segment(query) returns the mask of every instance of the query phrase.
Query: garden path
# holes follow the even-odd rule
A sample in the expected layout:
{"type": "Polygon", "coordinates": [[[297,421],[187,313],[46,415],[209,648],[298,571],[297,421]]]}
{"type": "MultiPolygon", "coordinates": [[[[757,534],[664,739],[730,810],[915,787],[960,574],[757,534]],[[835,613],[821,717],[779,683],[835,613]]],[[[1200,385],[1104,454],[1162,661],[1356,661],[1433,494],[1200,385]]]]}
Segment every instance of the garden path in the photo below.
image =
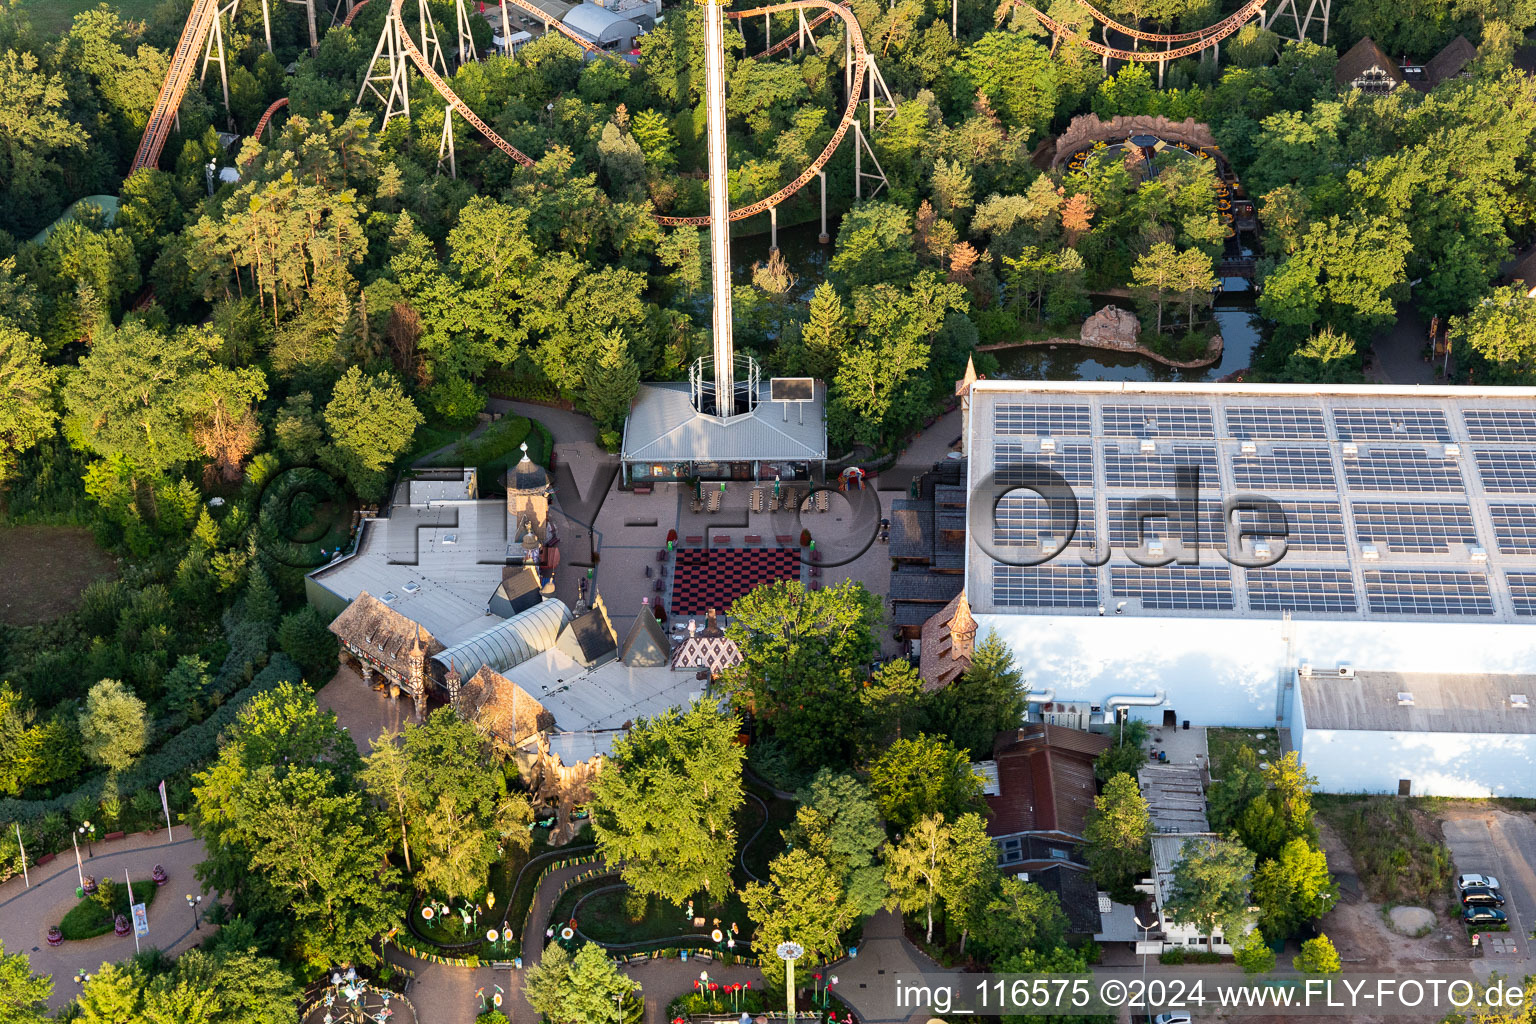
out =
{"type": "MultiPolygon", "coordinates": [[[[78,970],[97,971],[104,962],[116,962],[134,955],[134,937],[110,934],[50,947],[46,941],[47,930],[78,902],[74,892],[79,883],[72,849],[46,864],[30,870],[30,888],[19,875],[0,886],[0,941],[8,953],[28,953],[33,974],[51,974],[55,983],[49,1009],[58,1010],[78,995],[81,987],[72,980],[78,970]]],[[[170,878],[148,910],[149,935],[140,941],[144,948],[157,947],[174,956],[210,937],[215,927],[205,922],[195,931],[192,912],[183,904],[182,894],[201,892],[192,870],[206,856],[202,842],[192,838],[186,825],[177,825],[169,845],[161,832],[135,834],[118,840],[94,842],[94,858],[82,846],[81,855],[86,874],[121,882],[125,867],[134,881],[147,880],[156,864],[163,866],[170,878]]],[[[205,894],[203,910],[213,904],[205,894]]]]}

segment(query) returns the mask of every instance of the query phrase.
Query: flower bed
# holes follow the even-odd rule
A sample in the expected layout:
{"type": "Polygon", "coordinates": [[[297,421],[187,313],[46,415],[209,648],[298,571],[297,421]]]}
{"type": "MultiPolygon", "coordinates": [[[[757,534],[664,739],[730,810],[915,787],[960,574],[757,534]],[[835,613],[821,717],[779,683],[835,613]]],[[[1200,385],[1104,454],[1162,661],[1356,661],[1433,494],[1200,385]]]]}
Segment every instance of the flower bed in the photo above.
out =
{"type": "MultiPolygon", "coordinates": [[[[75,941],[91,938],[113,930],[115,915],[129,915],[130,905],[127,886],[102,881],[98,894],[81,899],[65,916],[58,926],[65,939],[75,941]],[[110,911],[106,900],[101,898],[104,891],[112,896],[110,911]]],[[[132,882],[133,902],[149,905],[154,901],[158,888],[151,880],[132,882]]]]}

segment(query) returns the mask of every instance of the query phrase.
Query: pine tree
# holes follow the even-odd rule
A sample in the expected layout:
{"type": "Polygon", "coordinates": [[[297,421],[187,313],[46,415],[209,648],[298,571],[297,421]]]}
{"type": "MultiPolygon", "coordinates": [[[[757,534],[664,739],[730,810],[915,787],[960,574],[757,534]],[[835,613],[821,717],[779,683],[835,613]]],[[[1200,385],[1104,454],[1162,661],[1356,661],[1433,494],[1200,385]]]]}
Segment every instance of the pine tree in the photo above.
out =
{"type": "Polygon", "coordinates": [[[193,533],[194,538],[202,547],[205,551],[210,552],[216,550],[220,544],[221,536],[219,527],[208,508],[205,505],[200,514],[199,519],[193,533]]]}
{"type": "Polygon", "coordinates": [[[817,286],[809,304],[809,320],[800,333],[806,352],[806,369],[808,374],[819,379],[828,379],[836,370],[843,350],[849,339],[849,329],[845,307],[837,290],[827,281],[817,286]]]}
{"type": "Polygon", "coordinates": [[[278,597],[265,571],[258,563],[252,563],[249,572],[245,595],[245,615],[248,620],[273,625],[278,621],[279,605],[278,597]]]}
{"type": "Polygon", "coordinates": [[[630,354],[627,341],[619,331],[611,331],[604,336],[596,365],[588,378],[586,400],[589,411],[601,430],[616,430],[621,426],[639,386],[640,374],[638,366],[630,354]]]}

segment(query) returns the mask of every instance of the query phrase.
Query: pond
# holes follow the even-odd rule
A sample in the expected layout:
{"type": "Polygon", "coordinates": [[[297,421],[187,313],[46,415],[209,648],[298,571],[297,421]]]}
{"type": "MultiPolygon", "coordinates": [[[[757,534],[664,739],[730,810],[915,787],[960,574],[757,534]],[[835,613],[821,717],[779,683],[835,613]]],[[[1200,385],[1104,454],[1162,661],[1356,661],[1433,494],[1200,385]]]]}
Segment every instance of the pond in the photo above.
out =
{"type": "MultiPolygon", "coordinates": [[[[1240,277],[1223,279],[1224,290],[1212,310],[1225,344],[1220,362],[1208,368],[1182,371],[1142,358],[1075,346],[1013,348],[993,352],[1000,365],[999,377],[1032,380],[1177,381],[1212,381],[1250,366],[1251,354],[1262,338],[1249,283],[1240,277]]],[[[808,301],[818,283],[825,280],[833,246],[818,243],[818,224],[810,223],[779,230],[780,249],[796,281],[793,292],[803,301],[808,301]]],[[[769,236],[766,232],[732,240],[733,278],[739,284],[750,280],[752,264],[769,259],[769,236]]],[[[1124,300],[1096,299],[1097,306],[1124,300]]],[[[829,221],[829,232],[836,237],[836,224],[829,221]]]]}

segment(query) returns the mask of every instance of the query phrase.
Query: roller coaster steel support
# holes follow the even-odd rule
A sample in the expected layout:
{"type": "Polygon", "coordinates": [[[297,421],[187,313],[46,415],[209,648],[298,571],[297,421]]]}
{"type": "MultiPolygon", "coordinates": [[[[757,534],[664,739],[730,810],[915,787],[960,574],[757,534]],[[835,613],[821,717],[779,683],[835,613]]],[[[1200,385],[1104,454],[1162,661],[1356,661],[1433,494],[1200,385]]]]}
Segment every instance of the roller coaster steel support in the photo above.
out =
{"type": "Polygon", "coordinates": [[[1331,0],[1310,0],[1305,17],[1300,14],[1297,0],[1282,0],[1266,20],[1260,12],[1260,27],[1274,31],[1274,23],[1285,13],[1290,13],[1296,32],[1293,40],[1300,42],[1305,40],[1313,19],[1321,8],[1322,40],[1323,45],[1327,45],[1329,25],[1331,14],[1331,0]]]}
{"type": "Polygon", "coordinates": [[[435,68],[444,79],[450,76],[433,20],[430,13],[427,0],[417,0],[418,14],[421,42],[419,48],[426,58],[429,65],[435,68]]]}
{"type": "Polygon", "coordinates": [[[765,49],[772,49],[771,24],[771,13],[764,13],[765,31],[765,49]]]}
{"type": "Polygon", "coordinates": [[[305,7],[310,44],[310,51],[312,57],[318,54],[318,38],[314,0],[290,0],[288,1],[305,7]]]}
{"type": "Polygon", "coordinates": [[[703,0],[706,60],[706,119],[708,154],[713,303],[713,357],[715,377],[715,414],[723,420],[729,420],[735,412],[734,357],[732,338],[732,319],[728,177],[725,100],[723,23],[723,4],[717,0],[703,0]]]}
{"type": "Polygon", "coordinates": [[[209,62],[217,62],[220,69],[222,92],[226,114],[226,123],[229,130],[234,131],[230,99],[222,22],[227,15],[231,20],[238,6],[238,0],[233,0],[229,5],[216,11],[213,18],[208,32],[199,80],[200,85],[205,83],[209,62]]]}
{"type": "Polygon", "coordinates": [[[387,127],[390,119],[397,115],[410,118],[408,73],[409,61],[402,42],[403,29],[398,18],[391,12],[387,17],[366,76],[354,105],[361,105],[364,96],[370,91],[384,103],[383,127],[387,127]],[[378,68],[381,57],[386,61],[386,69],[381,73],[378,68]]]}
{"type": "Polygon", "coordinates": [[[778,252],[779,248],[777,244],[777,206],[770,206],[768,209],[770,220],[770,254],[778,252]]]}
{"type": "Polygon", "coordinates": [[[444,125],[438,154],[437,171],[438,175],[442,172],[445,154],[448,162],[450,177],[456,180],[456,158],[452,125],[454,114],[454,110],[451,105],[445,110],[444,125]]]}
{"type": "Polygon", "coordinates": [[[504,0],[499,4],[503,43],[501,55],[509,57],[512,55],[510,22],[506,2],[504,0]]]}
{"type": "Polygon", "coordinates": [[[465,0],[455,0],[456,28],[458,48],[456,58],[456,65],[461,66],[468,61],[478,61],[479,57],[476,51],[470,26],[470,18],[465,5],[465,0]]]}
{"type": "Polygon", "coordinates": [[[270,22],[270,4],[269,0],[262,0],[262,11],[263,23],[266,47],[270,55],[273,51],[270,22]]]}
{"type": "Polygon", "coordinates": [[[865,76],[869,84],[868,100],[869,110],[869,129],[871,134],[895,113],[896,109],[895,101],[878,68],[873,53],[865,52],[865,76]],[[875,119],[880,115],[879,125],[875,119]]]}
{"type": "Polygon", "coordinates": [[[854,151],[855,161],[855,200],[861,202],[863,198],[863,182],[867,179],[876,183],[871,188],[868,198],[873,199],[883,187],[888,187],[888,180],[873,150],[864,134],[861,123],[855,119],[853,126],[855,141],[854,151]],[[862,156],[866,152],[875,168],[874,174],[862,170],[862,156]]]}
{"type": "Polygon", "coordinates": [[[820,232],[818,238],[819,244],[825,245],[830,243],[830,236],[827,230],[826,178],[825,169],[817,171],[820,185],[820,232]]]}

